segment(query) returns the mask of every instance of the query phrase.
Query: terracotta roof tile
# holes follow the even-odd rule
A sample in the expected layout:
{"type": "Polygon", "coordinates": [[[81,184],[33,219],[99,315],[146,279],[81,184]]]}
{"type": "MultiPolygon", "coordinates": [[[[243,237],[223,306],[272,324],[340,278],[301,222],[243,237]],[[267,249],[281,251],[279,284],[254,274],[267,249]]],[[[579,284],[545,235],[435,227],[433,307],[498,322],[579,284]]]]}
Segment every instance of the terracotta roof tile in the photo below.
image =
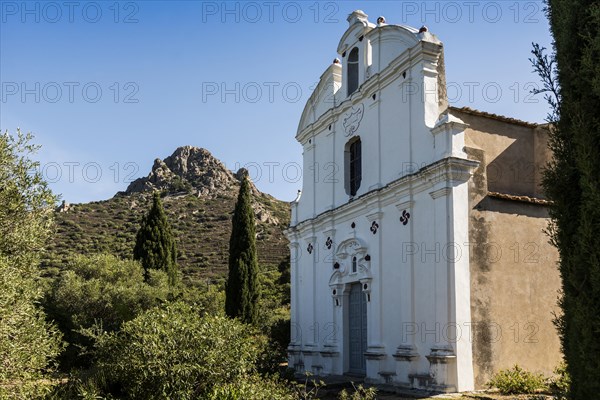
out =
{"type": "Polygon", "coordinates": [[[456,111],[461,112],[472,115],[485,117],[508,123],[511,123],[533,128],[540,126],[540,124],[534,123],[513,118],[491,113],[486,112],[474,109],[467,107],[458,107],[450,106],[449,109],[456,111]]]}

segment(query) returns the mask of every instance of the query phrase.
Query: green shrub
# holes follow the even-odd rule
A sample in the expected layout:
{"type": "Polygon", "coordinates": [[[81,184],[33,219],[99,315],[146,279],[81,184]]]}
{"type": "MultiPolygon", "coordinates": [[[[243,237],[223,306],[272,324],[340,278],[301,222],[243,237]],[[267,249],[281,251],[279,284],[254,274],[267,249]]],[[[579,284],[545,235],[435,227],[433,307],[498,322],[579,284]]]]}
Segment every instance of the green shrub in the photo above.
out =
{"type": "Polygon", "coordinates": [[[214,284],[209,284],[205,285],[199,286],[186,285],[183,290],[181,300],[190,305],[202,315],[224,316],[225,293],[222,287],[224,285],[214,284]]]}
{"type": "Polygon", "coordinates": [[[229,383],[215,387],[211,393],[207,396],[207,400],[246,400],[250,399],[255,400],[294,400],[295,398],[292,391],[282,383],[276,380],[269,378],[264,378],[256,374],[254,374],[243,379],[239,379],[232,383],[229,383]]]}
{"type": "Polygon", "coordinates": [[[96,324],[100,324],[105,331],[117,331],[122,323],[131,320],[143,311],[151,308],[167,300],[169,293],[168,277],[164,271],[152,270],[148,281],[144,282],[144,272],[139,262],[128,260],[121,260],[111,255],[76,256],[67,262],[65,268],[54,282],[45,300],[45,307],[49,317],[56,320],[69,345],[66,352],[61,357],[61,368],[66,371],[74,367],[87,367],[91,359],[81,351],[80,346],[91,346],[89,339],[81,335],[78,331],[83,328],[89,328],[96,324]]]}
{"type": "Polygon", "coordinates": [[[36,299],[38,290],[34,281],[23,277],[20,268],[11,264],[5,257],[0,257],[0,399],[31,399],[40,397],[51,388],[48,381],[44,382],[45,374],[52,366],[51,361],[57,357],[62,348],[60,334],[54,325],[48,323],[44,314],[31,299],[36,299]]]}
{"type": "Polygon", "coordinates": [[[143,313],[131,321],[124,323],[120,331],[116,333],[103,333],[96,335],[96,353],[99,371],[107,377],[113,388],[119,388],[129,399],[163,399],[168,398],[184,400],[202,398],[211,393],[219,386],[232,385],[242,381],[254,372],[254,364],[262,350],[265,340],[250,327],[223,317],[208,316],[202,317],[190,306],[180,302],[166,305],[162,308],[158,307],[143,313]]]}
{"type": "Polygon", "coordinates": [[[82,371],[77,371],[71,374],[59,384],[54,386],[52,391],[46,398],[46,400],[71,400],[75,399],[82,400],[105,400],[114,399],[114,397],[110,395],[104,395],[102,387],[106,386],[106,382],[101,375],[91,375],[82,371]]]}
{"type": "Polygon", "coordinates": [[[287,359],[287,350],[290,340],[290,315],[289,302],[286,303],[286,296],[280,285],[281,274],[276,270],[268,270],[264,266],[260,269],[266,272],[259,274],[259,280],[261,288],[261,296],[259,300],[259,309],[262,310],[258,315],[256,325],[263,333],[269,337],[269,344],[267,350],[261,358],[260,367],[260,371],[271,373],[276,372],[280,372],[280,364],[287,359]]]}
{"type": "Polygon", "coordinates": [[[531,394],[547,388],[544,376],[540,374],[535,374],[523,369],[516,364],[513,368],[499,371],[492,378],[488,384],[489,387],[494,387],[500,390],[500,393],[505,394],[531,394]]]}
{"type": "Polygon", "coordinates": [[[556,399],[560,400],[564,400],[569,399],[569,391],[571,383],[570,375],[567,370],[566,362],[561,362],[554,370],[554,376],[550,379],[549,388],[552,394],[556,399]]]}
{"type": "Polygon", "coordinates": [[[338,398],[340,400],[372,400],[376,399],[377,391],[374,387],[369,388],[365,388],[361,385],[356,386],[352,382],[353,389],[354,387],[354,392],[350,393],[345,389],[344,389],[339,393],[338,398]]]}
{"type": "Polygon", "coordinates": [[[296,383],[293,387],[296,399],[301,400],[311,400],[320,398],[318,393],[320,389],[327,385],[322,381],[311,378],[312,374],[309,372],[305,372],[305,378],[304,383],[296,383]]]}
{"type": "Polygon", "coordinates": [[[38,148],[30,143],[32,135],[25,135],[18,131],[16,136],[0,132],[0,399],[33,399],[42,396],[52,385],[48,372],[52,371],[54,360],[62,346],[60,334],[54,325],[49,324],[38,303],[42,295],[40,257],[49,241],[52,225],[53,209],[56,201],[41,174],[39,164],[30,159],[38,148]]]}

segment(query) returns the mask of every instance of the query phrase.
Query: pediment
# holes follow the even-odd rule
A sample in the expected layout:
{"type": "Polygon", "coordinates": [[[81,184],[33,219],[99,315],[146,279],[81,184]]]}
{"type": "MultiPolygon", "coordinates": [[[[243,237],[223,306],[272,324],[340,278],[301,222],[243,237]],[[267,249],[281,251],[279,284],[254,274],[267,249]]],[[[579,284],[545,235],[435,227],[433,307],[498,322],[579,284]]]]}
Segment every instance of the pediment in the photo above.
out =
{"type": "Polygon", "coordinates": [[[376,31],[382,42],[395,42],[401,44],[408,49],[417,44],[420,40],[418,36],[418,30],[412,27],[401,25],[384,25],[371,33],[370,39],[374,39],[375,33],[376,31]]]}
{"type": "Polygon", "coordinates": [[[357,20],[354,24],[349,27],[343,35],[340,40],[337,49],[337,53],[341,55],[357,42],[361,36],[367,35],[371,30],[375,28],[375,25],[367,21],[363,21],[357,20]]]}
{"type": "Polygon", "coordinates": [[[335,106],[335,94],[341,85],[341,65],[337,64],[332,64],[323,74],[317,86],[309,98],[305,106],[301,116],[297,131],[297,136],[308,126],[313,123],[328,110],[335,106]]]}

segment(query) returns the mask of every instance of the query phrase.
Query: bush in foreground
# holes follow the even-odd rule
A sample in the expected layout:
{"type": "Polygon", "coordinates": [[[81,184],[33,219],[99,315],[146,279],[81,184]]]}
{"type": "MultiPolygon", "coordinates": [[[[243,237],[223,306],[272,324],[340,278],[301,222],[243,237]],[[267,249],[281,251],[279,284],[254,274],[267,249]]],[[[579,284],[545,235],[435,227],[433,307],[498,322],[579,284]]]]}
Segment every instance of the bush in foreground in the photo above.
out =
{"type": "Polygon", "coordinates": [[[352,384],[354,390],[353,392],[349,392],[345,389],[340,392],[338,396],[338,400],[376,400],[377,391],[374,387],[366,388],[361,385],[355,386],[353,382],[352,384]]]}
{"type": "Polygon", "coordinates": [[[565,400],[570,398],[570,389],[571,381],[569,373],[568,374],[566,363],[562,362],[554,369],[554,376],[550,379],[549,386],[550,391],[554,397],[558,400],[565,400]]]}
{"type": "Polygon", "coordinates": [[[0,256],[0,399],[31,399],[40,397],[50,388],[49,381],[44,383],[47,373],[62,347],[58,330],[55,326],[48,323],[43,312],[33,301],[38,295],[36,285],[33,281],[24,278],[20,269],[5,258],[0,256]]]}
{"type": "Polygon", "coordinates": [[[214,387],[212,391],[207,397],[208,400],[245,400],[249,399],[256,400],[295,400],[296,398],[290,388],[286,387],[282,382],[269,378],[265,378],[254,374],[244,379],[240,379],[235,382],[214,387]]]}
{"type": "Polygon", "coordinates": [[[502,370],[494,375],[488,384],[489,387],[494,387],[500,390],[500,394],[532,394],[539,390],[547,389],[546,380],[543,375],[532,373],[523,369],[517,365],[516,365],[510,369],[502,370]]]}
{"type": "Polygon", "coordinates": [[[19,133],[15,136],[0,132],[0,399],[36,399],[51,387],[48,372],[52,370],[54,360],[62,347],[61,337],[55,326],[46,322],[45,315],[38,305],[43,292],[40,283],[39,258],[50,236],[52,224],[52,210],[56,201],[39,171],[39,164],[30,159],[38,148],[30,144],[31,136],[19,133]]]}
{"type": "Polygon", "coordinates": [[[68,261],[65,268],[52,284],[45,300],[45,308],[50,317],[57,322],[70,346],[61,358],[62,369],[67,371],[74,367],[89,367],[89,357],[82,353],[80,347],[87,347],[92,344],[88,339],[80,334],[78,330],[90,328],[96,324],[100,325],[104,331],[112,332],[118,330],[124,322],[131,320],[142,312],[166,301],[169,294],[168,276],[165,272],[157,270],[149,270],[149,279],[144,280],[144,271],[140,263],[132,260],[122,260],[111,255],[100,254],[89,256],[77,256],[68,261]]]}
{"type": "Polygon", "coordinates": [[[248,326],[237,321],[217,316],[201,316],[187,304],[173,303],[162,308],[158,307],[143,313],[133,320],[123,324],[120,331],[115,333],[102,333],[95,335],[99,374],[106,377],[114,393],[120,392],[128,398],[143,399],[159,399],[170,398],[183,400],[205,398],[220,387],[242,392],[259,388],[239,386],[254,373],[254,365],[262,350],[265,339],[248,326]]]}

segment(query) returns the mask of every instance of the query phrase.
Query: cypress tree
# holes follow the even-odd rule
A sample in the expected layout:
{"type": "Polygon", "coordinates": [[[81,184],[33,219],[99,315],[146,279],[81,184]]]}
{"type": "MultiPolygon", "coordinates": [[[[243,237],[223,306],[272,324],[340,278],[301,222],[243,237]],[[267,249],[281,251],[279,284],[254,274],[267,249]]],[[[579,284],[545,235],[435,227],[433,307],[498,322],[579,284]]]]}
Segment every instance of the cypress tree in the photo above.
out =
{"type": "Polygon", "coordinates": [[[229,273],[226,288],[225,312],[229,317],[237,318],[246,323],[255,323],[257,319],[257,304],[259,297],[258,274],[258,265],[255,238],[255,224],[254,213],[251,206],[251,190],[248,176],[246,171],[242,176],[240,189],[235,207],[232,223],[232,230],[230,239],[229,258],[229,273]]]}
{"type": "Polygon", "coordinates": [[[145,271],[146,280],[149,274],[150,269],[164,270],[168,275],[169,279],[169,283],[172,287],[176,284],[178,275],[177,269],[176,258],[177,252],[175,240],[173,235],[158,192],[154,192],[152,205],[147,215],[143,217],[140,228],[137,233],[133,256],[134,260],[140,260],[145,271]]]}
{"type": "Polygon", "coordinates": [[[560,256],[559,269],[562,281],[562,292],[559,304],[563,312],[556,320],[567,368],[571,378],[571,398],[575,400],[597,398],[600,392],[600,177],[600,46],[600,6],[596,0],[549,0],[547,11],[554,40],[554,57],[550,60],[541,55],[539,47],[534,47],[534,64],[544,81],[545,91],[554,92],[555,101],[549,102],[555,107],[550,119],[553,124],[550,136],[550,145],[554,158],[545,172],[543,184],[548,198],[553,202],[550,208],[552,223],[549,230],[553,244],[557,247],[560,256]],[[556,62],[557,83],[553,81],[555,74],[553,61],[556,62]]]}

